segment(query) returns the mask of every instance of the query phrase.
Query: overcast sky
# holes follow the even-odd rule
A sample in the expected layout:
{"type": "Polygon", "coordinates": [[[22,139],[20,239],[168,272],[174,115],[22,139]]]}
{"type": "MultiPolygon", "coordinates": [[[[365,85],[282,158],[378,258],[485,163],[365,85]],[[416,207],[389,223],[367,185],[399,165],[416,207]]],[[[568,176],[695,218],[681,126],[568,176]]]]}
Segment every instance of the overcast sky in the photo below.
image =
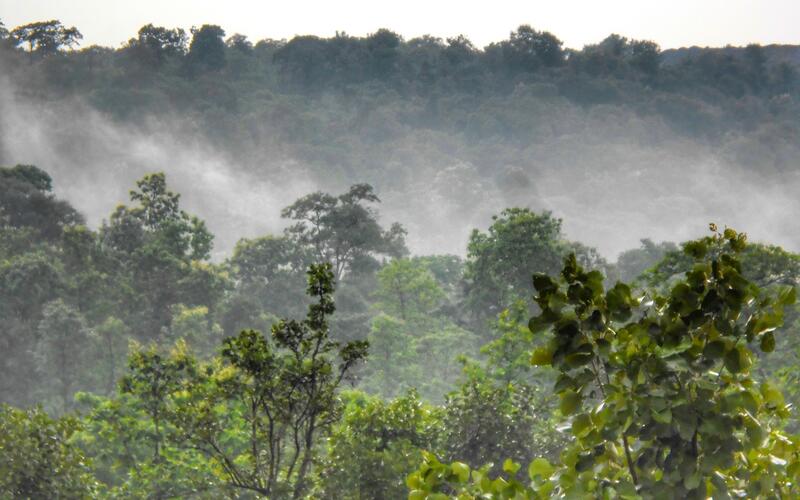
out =
{"type": "Polygon", "coordinates": [[[428,33],[442,37],[466,34],[478,47],[506,38],[510,30],[525,22],[537,29],[550,31],[563,40],[568,47],[579,48],[585,44],[597,42],[610,33],[653,40],[665,48],[695,45],[703,46],[742,45],[749,43],[800,43],[800,0],[674,0],[668,1],[634,0],[537,1],[505,0],[477,1],[425,0],[364,1],[356,0],[283,1],[199,0],[0,0],[0,18],[9,28],[34,21],[56,18],[70,26],[76,26],[84,35],[83,46],[98,44],[116,47],[134,35],[139,27],[148,23],[169,27],[189,27],[209,23],[221,25],[228,34],[243,33],[253,40],[290,38],[297,34],[333,35],[337,30],[353,35],[364,35],[385,26],[408,38],[428,33]]]}

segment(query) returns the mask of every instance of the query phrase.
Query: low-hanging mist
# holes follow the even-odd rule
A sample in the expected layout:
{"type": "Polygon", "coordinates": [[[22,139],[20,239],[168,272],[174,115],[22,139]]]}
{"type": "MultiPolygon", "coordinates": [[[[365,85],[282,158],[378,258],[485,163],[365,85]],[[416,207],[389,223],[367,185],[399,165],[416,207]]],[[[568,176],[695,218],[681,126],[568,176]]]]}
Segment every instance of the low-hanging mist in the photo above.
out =
{"type": "MultiPolygon", "coordinates": [[[[561,99],[540,100],[520,90],[500,104],[536,115],[537,130],[528,131],[529,142],[471,132],[437,129],[421,121],[415,126],[397,123],[399,113],[424,115],[420,101],[380,102],[359,102],[365,126],[381,137],[347,137],[335,145],[279,141],[270,133],[283,125],[278,117],[258,122],[248,143],[227,144],[211,140],[194,125],[191,117],[173,113],[149,116],[135,123],[120,123],[78,98],[32,99],[6,78],[0,80],[1,164],[36,164],[53,174],[58,193],[86,215],[95,227],[120,203],[127,201],[127,192],[144,173],[163,170],[188,209],[206,219],[216,237],[215,256],[224,257],[239,238],[277,232],[284,226],[279,210],[298,197],[315,190],[339,192],[352,182],[372,182],[382,200],[381,213],[386,221],[401,221],[409,231],[409,245],[414,253],[463,253],[470,230],[488,226],[492,215],[511,205],[550,211],[563,220],[567,236],[596,247],[610,259],[643,237],[685,239],[700,233],[711,220],[747,229],[753,237],[798,249],[798,173],[775,168],[775,156],[785,163],[800,165],[800,151],[795,144],[783,144],[771,149],[771,131],[735,132],[714,144],[676,133],[658,117],[642,116],[623,106],[580,107],[561,99]],[[325,148],[332,146],[349,150],[325,165],[325,148]]],[[[353,103],[329,94],[325,105],[346,113],[353,103]]],[[[351,130],[345,119],[321,118],[317,126],[351,130]]],[[[469,120],[481,120],[480,109],[469,120]]]]}

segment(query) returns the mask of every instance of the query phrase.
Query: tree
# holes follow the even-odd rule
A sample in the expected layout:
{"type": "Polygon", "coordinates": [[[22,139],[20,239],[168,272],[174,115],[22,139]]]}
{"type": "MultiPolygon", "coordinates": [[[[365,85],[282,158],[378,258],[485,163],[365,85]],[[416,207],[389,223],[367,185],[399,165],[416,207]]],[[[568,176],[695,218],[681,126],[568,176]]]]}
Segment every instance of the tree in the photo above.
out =
{"type": "Polygon", "coordinates": [[[225,42],[226,46],[233,49],[237,50],[245,54],[249,55],[253,53],[253,44],[247,38],[247,36],[237,33],[228,38],[225,42]]]}
{"type": "Polygon", "coordinates": [[[229,486],[269,496],[299,498],[308,491],[310,473],[318,452],[318,442],[340,418],[337,389],[354,365],[366,357],[366,341],[356,341],[340,346],[329,339],[328,317],[336,310],[333,301],[334,282],[330,264],[311,266],[308,273],[308,293],[318,301],[310,306],[306,321],[282,320],[272,328],[272,342],[256,331],[248,330],[224,341],[219,363],[207,370],[200,370],[190,380],[186,390],[173,395],[177,408],[171,421],[179,431],[178,441],[201,451],[214,461],[229,486]],[[239,439],[227,439],[234,428],[239,439]]]}
{"type": "Polygon", "coordinates": [[[667,242],[655,243],[648,238],[640,240],[640,248],[627,250],[618,255],[616,268],[620,281],[627,282],[632,282],[639,279],[643,273],[657,264],[668,254],[677,252],[678,247],[673,242],[667,242]]]}
{"type": "Polygon", "coordinates": [[[385,79],[392,75],[395,69],[398,53],[399,46],[402,40],[398,34],[386,29],[381,29],[366,37],[365,43],[368,55],[367,71],[370,76],[377,79],[385,79]]]}
{"type": "Polygon", "coordinates": [[[465,272],[467,303],[471,310],[481,321],[495,316],[517,298],[526,298],[532,290],[529,276],[535,272],[551,273],[556,271],[564,251],[562,244],[561,220],[555,218],[548,212],[538,214],[524,208],[511,208],[494,217],[487,234],[474,229],[468,242],[465,272]]]}
{"type": "Polygon", "coordinates": [[[409,478],[413,498],[428,498],[428,492],[447,491],[449,481],[456,491],[512,496],[562,496],[682,498],[792,496],[799,494],[794,479],[800,469],[800,446],[779,430],[778,424],[789,415],[782,395],[769,381],[758,383],[750,373],[754,354],[752,344],[758,344],[763,352],[771,352],[775,346],[774,331],[781,324],[784,308],[795,301],[795,288],[785,288],[774,294],[766,294],[743,276],[739,256],[746,245],[746,236],[728,228],[720,234],[712,223],[713,236],[685,244],[685,250],[695,265],[664,295],[654,292],[635,298],[629,286],[619,283],[605,291],[599,271],[585,272],[571,255],[565,261],[560,282],[540,273],[533,278],[541,313],[530,320],[533,332],[552,331],[547,345],[533,352],[532,363],[555,367],[560,375],[554,387],[560,398],[560,408],[575,440],[561,455],[561,464],[554,467],[541,458],[530,462],[528,487],[515,478],[520,465],[510,461],[503,466],[508,478],[486,482],[486,469],[471,472],[464,464],[445,465],[429,455],[420,470],[409,478]]]}
{"type": "Polygon", "coordinates": [[[90,471],[90,464],[81,452],[70,440],[79,427],[78,421],[70,416],[52,420],[40,407],[25,411],[0,403],[0,489],[0,495],[4,498],[95,498],[97,494],[97,484],[90,471]]]}
{"type": "Polygon", "coordinates": [[[183,56],[186,52],[187,40],[187,36],[184,30],[180,28],[169,29],[162,27],[157,27],[152,24],[148,24],[139,29],[137,38],[129,40],[128,47],[132,50],[139,61],[145,65],[151,65],[157,68],[170,58],[183,56]]]}
{"type": "Polygon", "coordinates": [[[91,349],[89,334],[84,318],[76,311],[59,299],[50,303],[44,308],[43,316],[38,329],[39,338],[34,353],[38,368],[45,386],[52,386],[54,392],[59,401],[58,407],[62,413],[72,408],[72,397],[85,370],[85,362],[91,349]]]}
{"type": "Polygon", "coordinates": [[[764,89],[768,83],[769,74],[767,68],[767,58],[762,46],[758,44],[748,44],[744,50],[744,57],[750,84],[754,92],[758,92],[764,89]]]}
{"type": "Polygon", "coordinates": [[[460,460],[474,468],[487,464],[494,464],[493,471],[499,471],[504,460],[510,458],[525,464],[540,455],[554,456],[563,445],[548,419],[543,397],[534,388],[525,384],[495,384],[479,377],[470,377],[455,391],[447,396],[442,417],[444,423],[440,446],[442,456],[450,460],[460,460]]]}
{"type": "Polygon", "coordinates": [[[414,344],[415,338],[404,321],[385,314],[381,314],[372,319],[368,339],[370,347],[370,355],[361,374],[360,388],[370,393],[379,395],[387,399],[395,397],[413,388],[418,388],[429,373],[425,373],[419,361],[419,356],[414,344]]]}
{"type": "Polygon", "coordinates": [[[660,63],[660,47],[655,42],[644,40],[631,40],[631,46],[630,65],[650,77],[655,77],[659,71],[660,63]]]}
{"type": "Polygon", "coordinates": [[[337,197],[321,192],[309,194],[282,210],[282,217],[298,221],[286,230],[286,234],[295,240],[298,245],[308,248],[317,262],[331,262],[336,281],[340,281],[358,258],[373,259],[374,254],[401,257],[408,253],[405,244],[405,230],[396,222],[386,231],[378,223],[378,214],[366,203],[375,203],[380,201],[369,184],[355,184],[345,193],[337,197]]]}
{"type": "Polygon", "coordinates": [[[548,67],[558,66],[563,63],[564,57],[562,46],[563,42],[549,32],[542,32],[534,30],[528,25],[522,25],[515,31],[511,32],[509,40],[503,43],[503,52],[506,63],[513,71],[534,71],[543,66],[548,67]]]}
{"type": "Polygon", "coordinates": [[[0,262],[0,318],[0,348],[4,354],[0,359],[0,401],[21,404],[31,404],[34,400],[34,390],[38,379],[36,371],[37,365],[31,358],[38,336],[37,327],[42,318],[47,303],[57,298],[65,290],[59,263],[42,250],[15,255],[0,262]]]}
{"type": "Polygon", "coordinates": [[[313,497],[333,500],[344,499],[376,500],[402,498],[406,489],[404,477],[414,469],[421,459],[421,450],[435,447],[441,428],[441,411],[423,402],[413,390],[391,401],[358,393],[344,393],[343,397],[347,402],[341,422],[335,426],[327,443],[327,451],[320,466],[318,486],[312,493],[313,497]]]}
{"type": "Polygon", "coordinates": [[[121,265],[120,273],[125,284],[120,290],[127,293],[124,309],[128,309],[130,316],[120,318],[133,329],[139,339],[153,339],[167,334],[172,316],[172,307],[180,302],[188,306],[206,306],[210,308],[216,303],[227,285],[225,276],[203,261],[209,258],[213,237],[201,220],[180,210],[179,195],[168,190],[164,173],[148,174],[137,182],[138,189],[130,192],[131,200],[137,203],[134,207],[119,206],[101,230],[101,238],[105,246],[121,265]]]}
{"type": "Polygon", "coordinates": [[[378,286],[376,297],[379,301],[377,306],[388,314],[397,316],[404,321],[411,321],[432,314],[444,298],[444,294],[432,275],[421,263],[407,259],[394,259],[383,267],[377,274],[378,286]]]}
{"type": "Polygon", "coordinates": [[[144,497],[162,499],[187,496],[218,497],[222,495],[211,465],[198,450],[182,448],[176,441],[177,432],[169,417],[175,410],[174,393],[185,387],[185,381],[197,368],[197,364],[184,342],[178,342],[170,352],[165,353],[153,345],[145,347],[133,343],[129,358],[128,371],[120,381],[118,394],[108,398],[86,393],[77,393],[76,399],[83,414],[84,429],[76,436],[75,441],[93,461],[93,469],[107,496],[114,498],[144,497]]]}
{"type": "MultiPolygon", "coordinates": [[[[310,262],[310,256],[304,247],[297,245],[295,241],[286,236],[270,236],[252,239],[243,239],[237,242],[232,255],[227,264],[235,284],[234,295],[229,297],[231,305],[236,302],[243,307],[245,298],[258,308],[245,315],[275,314],[284,316],[301,313],[308,303],[303,292],[306,279],[305,270],[310,262]]],[[[240,332],[242,328],[232,329],[226,326],[226,332],[233,334],[240,332]]],[[[230,321],[231,324],[238,324],[238,321],[230,321]]]]}
{"type": "Polygon", "coordinates": [[[199,28],[191,28],[192,40],[189,47],[189,61],[194,67],[209,71],[217,71],[223,69],[225,65],[225,44],[223,40],[226,32],[220,27],[216,25],[204,25],[199,28]]]}
{"type": "Polygon", "coordinates": [[[59,20],[51,20],[49,21],[37,22],[17,27],[11,32],[11,36],[15,39],[17,46],[27,42],[30,55],[35,52],[44,56],[56,54],[62,47],[70,48],[79,44],[79,40],[83,38],[82,34],[74,27],[66,28],[59,20]]]}
{"type": "Polygon", "coordinates": [[[16,228],[31,227],[42,237],[51,241],[59,238],[66,227],[83,223],[83,217],[67,202],[56,199],[52,193],[52,179],[46,172],[32,165],[17,165],[12,168],[0,168],[0,226],[7,225],[16,228]]]}
{"type": "Polygon", "coordinates": [[[273,59],[281,69],[280,75],[286,80],[290,87],[298,87],[308,91],[319,89],[331,76],[330,58],[328,52],[329,45],[327,41],[312,35],[297,36],[275,50],[273,59]]]}

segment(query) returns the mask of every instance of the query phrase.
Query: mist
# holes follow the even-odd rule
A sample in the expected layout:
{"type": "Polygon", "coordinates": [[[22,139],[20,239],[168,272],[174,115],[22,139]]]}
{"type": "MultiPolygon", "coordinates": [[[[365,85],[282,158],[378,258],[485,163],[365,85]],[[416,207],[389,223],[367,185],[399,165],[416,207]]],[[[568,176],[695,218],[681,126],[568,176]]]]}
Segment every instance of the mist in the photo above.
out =
{"type": "MultiPolygon", "coordinates": [[[[769,131],[738,132],[711,143],[678,134],[658,117],[646,117],[616,105],[588,109],[562,102],[549,107],[537,104],[541,129],[532,132],[529,144],[498,135],[486,136],[434,129],[428,124],[398,127],[378,139],[368,137],[348,145],[361,165],[338,161],[329,166],[303,159],[296,145],[270,136],[280,123],[261,120],[252,138],[245,146],[210,140],[189,117],[174,113],[147,116],[135,123],[120,123],[77,97],[32,99],[6,78],[0,79],[0,163],[5,164],[35,164],[52,174],[56,192],[87,216],[90,225],[97,228],[119,203],[126,203],[136,180],[149,172],[164,171],[172,189],[181,194],[184,208],[206,220],[215,238],[214,259],[224,259],[238,239],[279,232],[286,224],[279,211],[300,196],[316,190],[338,193],[354,182],[372,182],[382,200],[379,209],[385,222],[399,221],[409,230],[408,243],[415,254],[447,253],[464,255],[467,237],[473,228],[485,229],[503,208],[517,206],[550,211],[562,219],[566,236],[597,248],[610,260],[645,236],[656,240],[685,240],[703,233],[711,221],[748,231],[752,239],[773,242],[794,250],[800,248],[800,223],[794,215],[798,207],[798,172],[774,166],[778,156],[783,164],[800,164],[800,149],[788,142],[775,149],[768,145],[769,131]],[[743,154],[755,147],[766,154],[743,154]]],[[[367,123],[380,123],[386,111],[377,107],[368,111],[367,123]]]]}

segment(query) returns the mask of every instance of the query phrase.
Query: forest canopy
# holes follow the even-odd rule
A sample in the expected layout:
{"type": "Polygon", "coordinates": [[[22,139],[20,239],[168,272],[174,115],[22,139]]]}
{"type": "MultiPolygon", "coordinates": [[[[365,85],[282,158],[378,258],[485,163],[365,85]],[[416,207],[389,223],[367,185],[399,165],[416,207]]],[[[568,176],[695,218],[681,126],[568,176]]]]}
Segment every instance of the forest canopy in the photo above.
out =
{"type": "Polygon", "coordinates": [[[146,24],[120,48],[82,47],[80,30],[53,19],[12,28],[0,24],[0,64],[6,72],[9,105],[0,124],[0,267],[0,498],[322,498],[326,499],[629,498],[791,498],[800,495],[797,287],[800,279],[800,255],[779,245],[795,238],[789,225],[775,242],[750,241],[745,233],[711,223],[705,237],[648,238],[649,226],[637,226],[636,247],[614,234],[672,209],[701,218],[721,197],[743,207],[754,222],[794,208],[765,196],[741,197],[731,186],[791,185],[799,157],[797,47],[694,48],[662,51],[654,42],[613,35],[579,50],[565,47],[556,35],[523,24],[500,41],[479,49],[464,36],[404,38],[387,28],[368,35],[252,40],[212,24],[183,29],[146,24]],[[574,228],[601,225],[602,247],[577,238],[574,228]],[[242,230],[241,217],[277,221],[271,231],[242,230]],[[115,193],[122,193],[100,215],[81,209],[115,193]],[[229,196],[197,196],[196,185],[221,184],[229,196]],[[654,198],[636,217],[622,202],[654,198]],[[121,191],[81,192],[130,180],[121,191]]]}

